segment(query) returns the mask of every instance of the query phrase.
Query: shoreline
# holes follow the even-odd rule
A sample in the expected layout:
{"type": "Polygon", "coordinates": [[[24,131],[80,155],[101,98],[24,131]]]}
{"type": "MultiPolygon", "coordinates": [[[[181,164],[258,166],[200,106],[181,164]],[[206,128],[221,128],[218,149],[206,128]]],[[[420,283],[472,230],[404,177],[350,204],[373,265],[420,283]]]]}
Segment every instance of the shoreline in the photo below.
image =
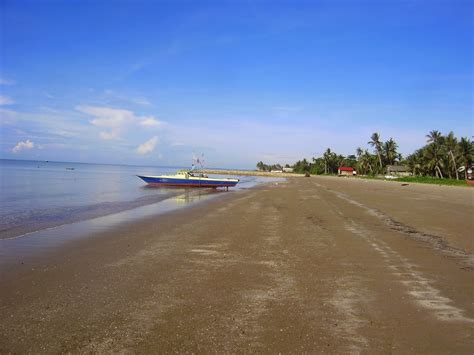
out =
{"type": "Polygon", "coordinates": [[[254,171],[246,170],[228,169],[202,169],[203,173],[207,174],[224,175],[234,175],[249,176],[272,177],[286,178],[289,177],[304,177],[304,174],[288,173],[278,173],[274,172],[254,171]]]}
{"type": "Polygon", "coordinates": [[[465,266],[474,251],[470,238],[465,232],[471,224],[473,194],[438,186],[414,185],[406,187],[378,182],[314,177],[310,179],[290,179],[286,182],[263,184],[250,189],[219,194],[219,198],[186,208],[124,224],[33,257],[19,259],[2,270],[0,281],[0,352],[149,352],[158,349],[163,352],[328,352],[370,351],[381,352],[446,352],[469,353],[473,345],[474,308],[472,301],[474,271],[465,266]]]}
{"type": "MultiPolygon", "coordinates": [[[[65,225],[76,223],[129,211],[142,207],[154,205],[162,201],[181,195],[203,195],[215,192],[208,189],[197,189],[178,187],[151,187],[143,183],[141,185],[123,186],[121,189],[129,191],[138,191],[135,195],[135,199],[118,199],[114,200],[113,195],[110,201],[106,200],[102,202],[90,201],[86,200],[78,202],[74,200],[74,195],[70,202],[66,196],[63,201],[53,201],[53,206],[39,206],[31,205],[22,213],[18,212],[19,208],[12,210],[2,206],[2,214],[3,218],[0,227],[0,240],[14,239],[23,235],[39,232],[43,230],[50,229],[65,225]]],[[[253,179],[247,177],[242,179],[238,185],[234,188],[235,190],[246,189],[259,184],[271,182],[272,178],[262,177],[253,179]]]]}
{"type": "Polygon", "coordinates": [[[14,239],[29,234],[70,224],[86,221],[92,219],[103,217],[146,206],[152,205],[173,197],[179,195],[179,191],[174,193],[171,190],[168,194],[151,196],[144,196],[131,201],[109,202],[99,204],[73,207],[68,207],[68,209],[74,209],[73,215],[63,216],[54,215],[44,216],[44,210],[38,210],[38,213],[42,213],[45,220],[28,220],[14,226],[0,230],[0,240],[5,240],[14,239]]]}
{"type": "Polygon", "coordinates": [[[224,198],[229,193],[224,191],[198,190],[192,190],[170,195],[150,204],[142,205],[109,214],[101,215],[90,218],[74,221],[35,230],[14,236],[0,239],[1,260],[0,266],[11,264],[15,260],[33,257],[43,258],[42,253],[46,251],[59,250],[71,248],[71,244],[81,241],[91,241],[94,237],[116,232],[123,226],[134,225],[138,226],[148,221],[191,208],[196,208],[200,205],[224,198]]]}

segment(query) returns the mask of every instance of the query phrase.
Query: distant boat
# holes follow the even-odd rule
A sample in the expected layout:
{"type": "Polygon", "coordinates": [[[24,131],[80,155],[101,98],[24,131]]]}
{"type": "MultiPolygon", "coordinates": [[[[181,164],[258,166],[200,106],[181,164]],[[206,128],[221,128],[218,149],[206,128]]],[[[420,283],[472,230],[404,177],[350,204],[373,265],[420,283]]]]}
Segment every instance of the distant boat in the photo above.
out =
{"type": "Polygon", "coordinates": [[[223,187],[227,189],[230,187],[234,187],[239,181],[239,179],[225,178],[211,178],[204,174],[200,173],[195,173],[191,171],[179,171],[174,175],[170,175],[148,176],[136,175],[150,186],[165,186],[188,187],[214,188],[223,187]]]}

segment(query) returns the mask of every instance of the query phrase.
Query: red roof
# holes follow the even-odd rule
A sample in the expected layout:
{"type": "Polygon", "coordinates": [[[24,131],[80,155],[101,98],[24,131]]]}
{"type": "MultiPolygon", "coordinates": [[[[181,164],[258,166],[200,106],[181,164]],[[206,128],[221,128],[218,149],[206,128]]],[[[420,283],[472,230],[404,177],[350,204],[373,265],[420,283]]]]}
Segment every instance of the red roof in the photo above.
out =
{"type": "Polygon", "coordinates": [[[339,170],[342,171],[352,171],[350,172],[354,171],[354,168],[350,167],[340,167],[339,170]]]}

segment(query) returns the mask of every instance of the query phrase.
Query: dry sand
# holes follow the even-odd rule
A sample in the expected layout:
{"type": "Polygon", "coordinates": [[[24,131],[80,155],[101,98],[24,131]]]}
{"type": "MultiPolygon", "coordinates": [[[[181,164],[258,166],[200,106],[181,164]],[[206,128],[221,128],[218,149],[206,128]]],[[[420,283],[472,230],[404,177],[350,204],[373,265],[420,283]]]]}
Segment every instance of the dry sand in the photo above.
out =
{"type": "Polygon", "coordinates": [[[69,243],[65,248],[38,257],[19,261],[2,271],[0,282],[0,352],[34,353],[83,352],[162,352],[299,353],[306,352],[349,353],[474,353],[474,275],[472,222],[474,189],[419,185],[402,186],[396,183],[337,178],[299,178],[246,191],[228,193],[225,197],[188,209],[129,225],[83,240],[69,243]]]}

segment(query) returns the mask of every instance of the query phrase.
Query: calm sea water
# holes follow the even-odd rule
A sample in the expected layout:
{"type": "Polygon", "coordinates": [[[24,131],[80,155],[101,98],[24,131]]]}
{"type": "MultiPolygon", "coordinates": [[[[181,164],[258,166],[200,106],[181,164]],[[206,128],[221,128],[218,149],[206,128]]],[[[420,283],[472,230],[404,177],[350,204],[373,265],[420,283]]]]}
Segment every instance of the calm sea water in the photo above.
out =
{"type": "MultiPolygon", "coordinates": [[[[32,161],[0,160],[0,239],[7,239],[27,233],[70,223],[118,213],[124,211],[135,209],[140,213],[140,206],[151,205],[178,196],[207,193],[175,188],[149,188],[135,175],[140,174],[156,175],[175,172],[179,167],[157,167],[87,164],[79,163],[32,161]]],[[[238,186],[240,190],[268,180],[261,178],[244,176],[238,186]]],[[[179,205],[186,206],[186,198],[175,198],[174,201],[181,201],[179,205]]]]}

